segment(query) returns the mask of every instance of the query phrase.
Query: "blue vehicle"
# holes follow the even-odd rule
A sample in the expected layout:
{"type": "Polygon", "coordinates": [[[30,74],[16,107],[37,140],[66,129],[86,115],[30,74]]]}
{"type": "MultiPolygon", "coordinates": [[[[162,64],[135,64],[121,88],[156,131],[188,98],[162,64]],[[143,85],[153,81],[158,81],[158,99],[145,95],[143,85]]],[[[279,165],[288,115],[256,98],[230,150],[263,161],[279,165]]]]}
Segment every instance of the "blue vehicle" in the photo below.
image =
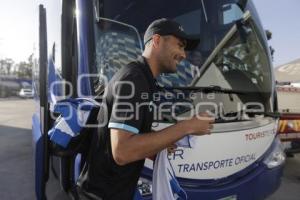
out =
{"type": "MultiPolygon", "coordinates": [[[[278,110],[274,76],[270,51],[266,35],[252,1],[248,0],[146,0],[142,1],[132,0],[70,0],[66,1],[52,0],[39,5],[39,47],[36,57],[33,75],[33,86],[37,108],[32,120],[32,129],[35,158],[35,189],[37,199],[67,199],[72,197],[74,185],[86,158],[86,150],[83,146],[88,147],[88,140],[80,141],[72,149],[62,149],[51,143],[47,133],[53,126],[59,114],[53,112],[53,108],[60,100],[79,97],[90,98],[101,95],[106,84],[120,67],[137,58],[142,53],[143,47],[142,38],[146,28],[155,19],[164,17],[173,19],[182,24],[186,32],[200,38],[201,42],[196,49],[187,53],[187,58],[178,65],[178,73],[163,75],[157,80],[171,94],[169,99],[161,98],[161,104],[168,102],[182,102],[175,110],[176,117],[191,115],[195,110],[200,112],[208,110],[217,117],[212,134],[196,139],[196,145],[193,149],[179,148],[169,157],[180,184],[187,192],[189,199],[222,200],[240,199],[245,200],[264,199],[279,187],[285,158],[277,134],[278,118],[276,114],[278,110]],[[194,106],[186,106],[187,101],[194,106]],[[61,190],[65,197],[59,196],[61,190]],[[184,92],[179,95],[178,90],[184,92]]],[[[143,199],[151,199],[152,187],[152,161],[147,159],[143,172],[138,183],[138,190],[143,199]]],[[[164,116],[157,119],[153,125],[153,130],[159,130],[174,123],[170,111],[170,105],[166,104],[164,116]]],[[[92,127],[89,132],[95,131],[92,127]]]]}

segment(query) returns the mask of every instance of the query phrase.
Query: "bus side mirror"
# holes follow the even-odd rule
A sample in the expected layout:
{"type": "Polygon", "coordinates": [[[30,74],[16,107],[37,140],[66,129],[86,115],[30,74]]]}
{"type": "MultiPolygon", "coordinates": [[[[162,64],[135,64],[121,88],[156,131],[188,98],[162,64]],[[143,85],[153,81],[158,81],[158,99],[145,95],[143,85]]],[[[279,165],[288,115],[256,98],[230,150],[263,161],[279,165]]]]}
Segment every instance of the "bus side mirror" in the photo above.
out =
{"type": "Polygon", "coordinates": [[[272,32],[269,30],[265,30],[266,35],[267,39],[267,40],[271,40],[272,38],[272,32]]]}

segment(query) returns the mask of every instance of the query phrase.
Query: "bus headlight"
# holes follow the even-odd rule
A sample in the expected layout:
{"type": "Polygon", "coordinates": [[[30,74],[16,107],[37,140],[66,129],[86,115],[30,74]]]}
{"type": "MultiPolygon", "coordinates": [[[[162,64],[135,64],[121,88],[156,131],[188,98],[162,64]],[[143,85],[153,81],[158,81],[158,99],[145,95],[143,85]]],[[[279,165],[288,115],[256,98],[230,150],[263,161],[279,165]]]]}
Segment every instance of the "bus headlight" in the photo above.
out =
{"type": "Polygon", "coordinates": [[[286,156],[283,150],[282,144],[280,142],[278,138],[276,138],[275,141],[275,146],[272,152],[264,159],[263,163],[270,169],[274,168],[281,165],[285,162],[286,156]]]}

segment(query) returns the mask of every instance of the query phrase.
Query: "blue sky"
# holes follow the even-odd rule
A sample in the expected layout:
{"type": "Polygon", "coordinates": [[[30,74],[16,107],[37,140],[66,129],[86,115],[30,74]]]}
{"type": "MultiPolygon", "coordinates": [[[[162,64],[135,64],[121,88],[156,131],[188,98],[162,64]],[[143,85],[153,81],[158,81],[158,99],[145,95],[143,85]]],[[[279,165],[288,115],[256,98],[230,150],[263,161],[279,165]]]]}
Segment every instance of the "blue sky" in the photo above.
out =
{"type": "Polygon", "coordinates": [[[34,43],[37,39],[37,32],[38,28],[37,23],[37,18],[38,8],[36,5],[36,0],[0,0],[0,59],[8,57],[11,58],[17,62],[24,60],[25,61],[33,51],[35,45],[34,43]]]}
{"type": "Polygon", "coordinates": [[[273,34],[273,38],[269,42],[275,50],[274,59],[274,66],[281,65],[300,58],[300,0],[252,0],[255,4],[261,18],[262,23],[265,29],[269,29],[273,34]]]}
{"type": "MultiPolygon", "coordinates": [[[[38,48],[36,42],[37,40],[37,33],[38,27],[37,22],[38,0],[0,0],[0,59],[7,57],[13,58],[17,62],[24,60],[27,60],[28,56],[33,52],[34,47],[38,48]]],[[[294,60],[300,58],[300,0],[253,0],[261,18],[264,28],[273,31],[273,38],[270,43],[276,51],[274,58],[274,67],[294,60]]]]}

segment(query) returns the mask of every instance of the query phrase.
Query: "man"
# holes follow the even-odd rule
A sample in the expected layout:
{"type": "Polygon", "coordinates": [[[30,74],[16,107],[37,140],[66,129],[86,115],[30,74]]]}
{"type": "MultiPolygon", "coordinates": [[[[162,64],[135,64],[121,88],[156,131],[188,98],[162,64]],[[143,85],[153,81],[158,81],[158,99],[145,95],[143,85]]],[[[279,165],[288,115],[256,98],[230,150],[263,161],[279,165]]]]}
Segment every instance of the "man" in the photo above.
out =
{"type": "MultiPolygon", "coordinates": [[[[183,121],[157,132],[152,132],[151,127],[153,120],[153,111],[149,106],[153,100],[153,95],[156,91],[155,77],[162,73],[176,72],[176,67],[181,60],[185,58],[185,50],[190,50],[197,46],[198,41],[190,39],[179,24],[173,21],[166,19],[159,19],[150,24],[144,36],[145,50],[142,57],[122,68],[111,80],[106,89],[107,94],[103,101],[107,106],[107,116],[108,121],[103,127],[99,128],[92,141],[90,154],[86,165],[78,181],[80,195],[85,199],[124,200],[129,200],[133,199],[138,179],[144,164],[144,159],[152,156],[164,149],[170,146],[188,134],[201,135],[209,134],[214,120],[206,114],[202,114],[201,120],[196,117],[189,120],[183,121]]],[[[105,112],[100,110],[98,118],[100,124],[105,120],[105,112]]]]}

